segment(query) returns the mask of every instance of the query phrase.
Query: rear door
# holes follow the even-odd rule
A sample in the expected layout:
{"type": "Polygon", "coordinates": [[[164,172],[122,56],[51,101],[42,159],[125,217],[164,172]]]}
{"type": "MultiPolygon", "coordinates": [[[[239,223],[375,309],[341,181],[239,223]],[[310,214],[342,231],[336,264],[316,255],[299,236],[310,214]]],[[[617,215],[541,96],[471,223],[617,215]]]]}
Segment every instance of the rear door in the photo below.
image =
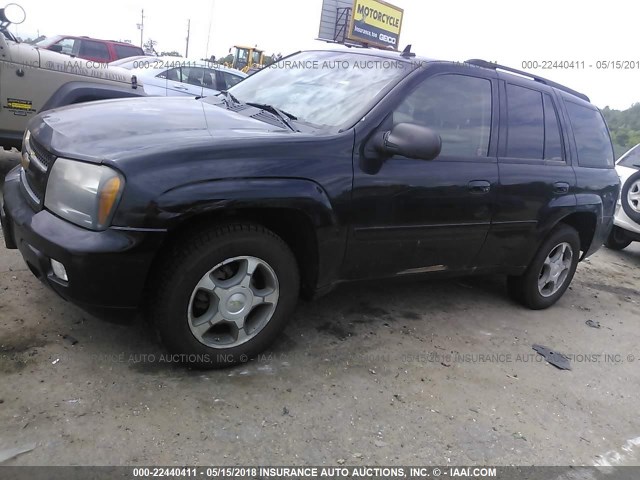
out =
{"type": "Polygon", "coordinates": [[[527,265],[548,224],[574,210],[576,179],[570,160],[567,132],[561,129],[559,99],[551,88],[518,79],[510,75],[500,81],[501,124],[500,129],[499,161],[500,180],[497,190],[497,206],[488,240],[482,252],[481,263],[485,265],[517,267],[527,265]]]}
{"type": "Polygon", "coordinates": [[[97,62],[107,63],[112,60],[108,47],[105,43],[87,39],[76,40],[80,42],[78,57],[97,62]]]}

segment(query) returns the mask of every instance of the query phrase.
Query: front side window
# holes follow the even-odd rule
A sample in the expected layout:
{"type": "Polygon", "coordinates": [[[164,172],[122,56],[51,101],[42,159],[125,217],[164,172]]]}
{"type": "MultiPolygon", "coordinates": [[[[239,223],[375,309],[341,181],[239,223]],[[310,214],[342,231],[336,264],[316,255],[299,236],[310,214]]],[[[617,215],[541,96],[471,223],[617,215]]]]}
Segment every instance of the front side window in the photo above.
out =
{"type": "Polygon", "coordinates": [[[413,123],[432,128],[442,139],[442,156],[452,156],[483,157],[488,155],[491,127],[491,114],[492,102],[491,83],[488,79],[454,74],[448,74],[428,78],[411,93],[407,97],[393,113],[394,124],[403,123],[413,123]]]}
{"type": "Polygon", "coordinates": [[[55,45],[59,45],[62,49],[60,53],[71,55],[77,55],[76,40],[72,38],[64,38],[54,44],[55,45]]]}
{"type": "Polygon", "coordinates": [[[220,72],[222,79],[222,84],[221,89],[225,90],[232,87],[238,83],[243,80],[243,77],[226,72],[220,72]]]}
{"type": "Polygon", "coordinates": [[[507,149],[506,156],[511,158],[532,159],[544,159],[544,119],[542,93],[537,91],[511,84],[507,84],[507,149]]]}
{"type": "Polygon", "coordinates": [[[583,167],[598,167],[600,168],[612,166],[614,157],[612,145],[605,122],[600,112],[596,109],[574,103],[570,101],[566,101],[567,110],[572,127],[577,148],[578,164],[583,167]]]}

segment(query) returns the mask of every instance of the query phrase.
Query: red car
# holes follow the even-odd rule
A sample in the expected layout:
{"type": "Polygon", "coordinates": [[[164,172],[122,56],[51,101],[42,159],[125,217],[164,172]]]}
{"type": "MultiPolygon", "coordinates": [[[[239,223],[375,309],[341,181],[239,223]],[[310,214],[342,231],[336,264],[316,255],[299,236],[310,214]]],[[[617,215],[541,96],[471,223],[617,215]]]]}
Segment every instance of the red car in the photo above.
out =
{"type": "Polygon", "coordinates": [[[57,35],[40,41],[36,45],[39,47],[66,54],[76,57],[99,62],[107,63],[127,57],[144,55],[143,49],[129,43],[106,40],[95,39],[84,36],[69,36],[57,35]]]}

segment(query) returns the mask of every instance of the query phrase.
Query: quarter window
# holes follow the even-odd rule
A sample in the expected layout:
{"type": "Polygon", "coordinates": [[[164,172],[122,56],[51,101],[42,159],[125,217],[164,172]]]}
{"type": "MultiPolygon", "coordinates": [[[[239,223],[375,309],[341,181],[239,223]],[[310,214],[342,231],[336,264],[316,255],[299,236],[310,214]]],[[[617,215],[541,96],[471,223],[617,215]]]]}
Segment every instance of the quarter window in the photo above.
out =
{"type": "Polygon", "coordinates": [[[580,166],[587,167],[607,167],[613,165],[613,149],[606,125],[601,114],[597,109],[583,106],[566,100],[567,109],[573,130],[577,148],[578,162],[580,166]]]}
{"type": "Polygon", "coordinates": [[[143,54],[143,51],[139,47],[123,45],[115,44],[114,47],[117,59],[120,59],[135,56],[139,56],[143,54]]]}
{"type": "Polygon", "coordinates": [[[428,78],[406,98],[393,114],[394,124],[403,123],[414,123],[431,128],[442,137],[442,156],[463,156],[472,157],[487,156],[491,130],[491,111],[492,105],[491,82],[483,78],[452,74],[428,78]]]}
{"type": "Polygon", "coordinates": [[[540,92],[511,84],[507,84],[507,114],[508,120],[507,149],[506,156],[511,158],[534,159],[543,159],[544,149],[544,131],[545,125],[544,120],[542,96],[540,92]]]}

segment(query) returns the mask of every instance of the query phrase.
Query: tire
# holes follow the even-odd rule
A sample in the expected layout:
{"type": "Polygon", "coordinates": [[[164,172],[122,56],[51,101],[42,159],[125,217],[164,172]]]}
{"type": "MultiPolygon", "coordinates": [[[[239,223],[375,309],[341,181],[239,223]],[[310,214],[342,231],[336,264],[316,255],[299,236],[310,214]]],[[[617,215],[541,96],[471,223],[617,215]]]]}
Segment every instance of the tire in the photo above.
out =
{"type": "Polygon", "coordinates": [[[531,309],[536,310],[548,308],[558,301],[568,288],[575,273],[580,255],[580,240],[578,232],[573,228],[563,223],[555,227],[541,246],[523,275],[519,276],[512,276],[508,278],[508,290],[511,297],[518,302],[531,309]],[[554,274],[558,274],[556,283],[551,280],[554,274]],[[539,287],[539,281],[544,285],[539,287]],[[550,261],[556,259],[558,263],[550,261]]]}
{"type": "Polygon", "coordinates": [[[262,226],[253,224],[230,224],[197,231],[168,255],[166,262],[160,269],[159,278],[149,298],[148,310],[162,342],[176,360],[195,368],[205,369],[226,367],[247,361],[268,347],[281,332],[294,311],[300,288],[298,265],[292,251],[282,239],[262,226]]]}
{"type": "Polygon", "coordinates": [[[621,195],[621,203],[624,210],[628,217],[635,222],[640,224],[640,170],[629,177],[622,188],[621,195]]]}
{"type": "Polygon", "coordinates": [[[611,231],[605,242],[605,246],[610,249],[615,250],[622,250],[631,244],[632,240],[627,236],[625,230],[619,227],[614,226],[611,231]]]}

